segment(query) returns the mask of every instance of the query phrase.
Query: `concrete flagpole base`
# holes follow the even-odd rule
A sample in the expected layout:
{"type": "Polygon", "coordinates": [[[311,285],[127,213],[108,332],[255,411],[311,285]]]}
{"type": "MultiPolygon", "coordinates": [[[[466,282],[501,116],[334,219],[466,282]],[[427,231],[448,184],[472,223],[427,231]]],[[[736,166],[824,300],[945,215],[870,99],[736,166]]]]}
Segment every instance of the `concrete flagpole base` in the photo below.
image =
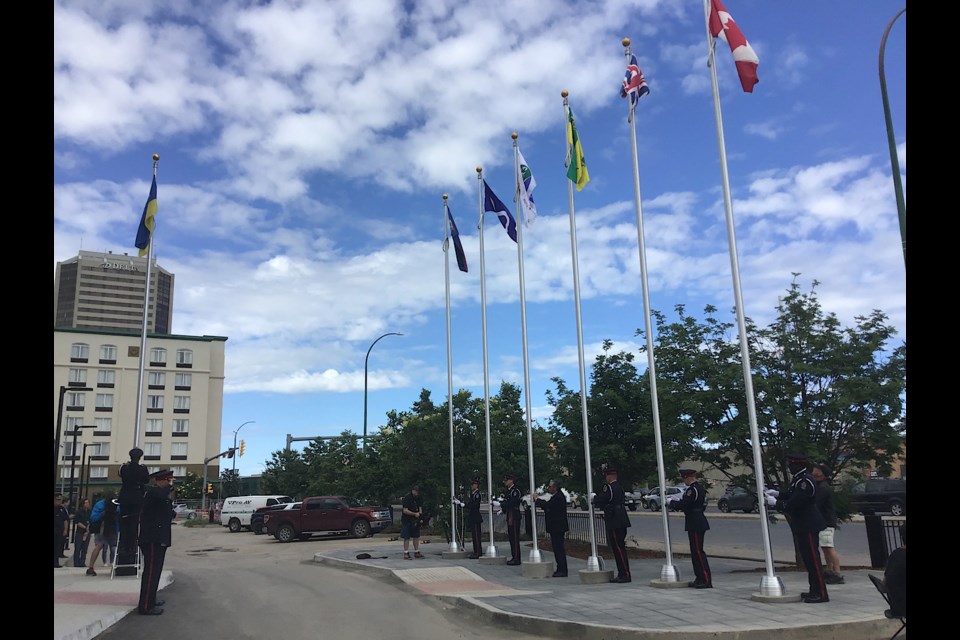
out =
{"type": "Polygon", "coordinates": [[[521,564],[522,572],[522,576],[526,578],[545,578],[552,577],[554,570],[554,562],[525,562],[521,564]]]}
{"type": "Polygon", "coordinates": [[[580,578],[582,584],[607,584],[614,576],[614,570],[596,570],[582,569],[578,571],[580,578]]]}

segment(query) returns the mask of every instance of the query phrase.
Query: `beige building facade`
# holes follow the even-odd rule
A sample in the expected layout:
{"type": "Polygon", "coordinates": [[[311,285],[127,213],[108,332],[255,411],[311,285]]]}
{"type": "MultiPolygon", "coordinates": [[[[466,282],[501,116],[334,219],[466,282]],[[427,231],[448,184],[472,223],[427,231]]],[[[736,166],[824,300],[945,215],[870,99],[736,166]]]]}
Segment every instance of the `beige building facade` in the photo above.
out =
{"type": "MultiPolygon", "coordinates": [[[[106,489],[119,489],[119,466],[129,459],[129,452],[135,445],[144,450],[143,464],[153,471],[170,467],[178,478],[189,472],[204,477],[204,460],[220,453],[226,337],[209,336],[164,335],[148,333],[144,360],[139,434],[135,433],[140,379],[140,358],[141,336],[124,331],[54,327],[54,434],[61,444],[56,454],[56,487],[69,488],[72,474],[75,493],[81,484],[90,483],[84,495],[91,496],[106,489]]],[[[208,478],[219,478],[219,457],[206,468],[208,478]]]]}

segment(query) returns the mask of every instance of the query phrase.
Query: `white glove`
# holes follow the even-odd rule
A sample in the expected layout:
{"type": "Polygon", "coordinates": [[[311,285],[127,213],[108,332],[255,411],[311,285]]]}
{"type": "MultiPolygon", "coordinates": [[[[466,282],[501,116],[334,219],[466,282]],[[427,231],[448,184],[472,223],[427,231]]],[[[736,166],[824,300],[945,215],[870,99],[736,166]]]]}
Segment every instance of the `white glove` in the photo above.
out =
{"type": "Polygon", "coordinates": [[[593,491],[590,495],[590,499],[591,501],[595,498],[597,494],[594,492],[593,491]]]}
{"type": "Polygon", "coordinates": [[[502,511],[499,507],[494,511],[495,515],[502,515],[502,511]]]}
{"type": "Polygon", "coordinates": [[[495,510],[500,510],[501,508],[501,503],[498,501],[495,500],[491,503],[495,510]]]}
{"type": "Polygon", "coordinates": [[[452,502],[455,505],[462,507],[466,506],[465,505],[462,501],[459,500],[454,498],[452,502]]]}

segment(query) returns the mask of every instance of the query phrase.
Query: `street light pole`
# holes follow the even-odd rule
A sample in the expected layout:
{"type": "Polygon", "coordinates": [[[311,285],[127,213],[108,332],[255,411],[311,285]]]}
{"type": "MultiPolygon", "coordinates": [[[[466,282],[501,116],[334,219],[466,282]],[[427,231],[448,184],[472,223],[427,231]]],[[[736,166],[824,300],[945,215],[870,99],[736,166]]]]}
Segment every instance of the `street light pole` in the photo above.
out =
{"type": "Polygon", "coordinates": [[[88,479],[85,483],[85,479],[87,471],[87,448],[94,445],[96,443],[84,443],[83,445],[80,476],[80,500],[81,504],[85,496],[85,492],[88,488],[89,484],[88,479]]]}
{"type": "Polygon", "coordinates": [[[70,481],[68,493],[68,496],[73,497],[75,464],[77,456],[76,455],[76,447],[78,435],[81,429],[90,428],[95,428],[97,425],[75,425],[72,433],[73,439],[71,453],[71,468],[70,481]]]}
{"type": "Polygon", "coordinates": [[[903,255],[906,264],[906,220],[905,207],[898,159],[889,102],[887,94],[884,65],[885,44],[889,33],[895,21],[907,11],[905,6],[900,12],[895,15],[886,28],[882,37],[879,55],[879,73],[883,106],[890,154],[900,229],[903,255]]]}
{"type": "Polygon", "coordinates": [[[56,492],[58,465],[59,467],[60,444],[64,403],[64,398],[67,390],[76,391],[93,391],[93,388],[83,387],[69,387],[61,385],[59,392],[59,398],[56,431],[54,449],[54,476],[53,487],[56,492]]]}
{"type": "MultiPolygon", "coordinates": [[[[233,448],[235,451],[237,448],[237,435],[240,429],[247,424],[256,422],[254,421],[248,421],[243,423],[234,431],[234,435],[233,448]]],[[[235,473],[236,467],[236,455],[233,458],[233,470],[235,473]]]]}
{"type": "Polygon", "coordinates": [[[364,382],[364,409],[363,432],[364,439],[363,446],[363,451],[366,451],[367,427],[367,407],[368,385],[368,366],[369,356],[373,346],[383,338],[391,335],[402,336],[402,333],[391,332],[382,335],[375,340],[370,346],[367,351],[365,359],[364,382]]]}

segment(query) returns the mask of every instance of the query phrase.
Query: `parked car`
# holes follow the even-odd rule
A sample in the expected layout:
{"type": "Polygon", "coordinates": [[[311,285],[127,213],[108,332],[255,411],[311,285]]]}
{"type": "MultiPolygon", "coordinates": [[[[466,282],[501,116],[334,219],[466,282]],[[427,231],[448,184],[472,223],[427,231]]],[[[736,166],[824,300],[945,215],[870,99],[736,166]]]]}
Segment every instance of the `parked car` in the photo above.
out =
{"type": "Polygon", "coordinates": [[[718,499],[717,506],[722,513],[729,513],[732,511],[741,511],[745,513],[759,513],[759,500],[755,493],[745,488],[737,486],[729,486],[722,497],[718,499]]]}
{"type": "Polygon", "coordinates": [[[176,514],[176,519],[185,519],[190,520],[195,518],[195,513],[193,509],[189,508],[186,504],[181,503],[179,504],[174,504],[173,509],[176,514]]]}
{"type": "Polygon", "coordinates": [[[870,478],[851,487],[850,504],[851,512],[872,515],[876,513],[889,513],[894,516],[904,516],[906,512],[906,478],[870,478]]]}
{"type": "Polygon", "coordinates": [[[291,503],[285,503],[260,507],[256,509],[250,518],[250,528],[256,536],[266,533],[264,522],[264,516],[265,512],[270,511],[293,509],[299,509],[302,503],[300,502],[295,502],[291,503]]]}
{"type": "MultiPolygon", "coordinates": [[[[661,507],[660,501],[661,497],[659,488],[655,488],[644,498],[648,509],[652,511],[659,511],[661,507]]],[[[664,488],[664,497],[667,504],[675,501],[681,498],[686,487],[676,486],[669,486],[664,488]]]]}
{"type": "Polygon", "coordinates": [[[316,533],[348,535],[357,538],[366,538],[388,527],[391,523],[391,513],[386,507],[364,505],[361,501],[345,496],[317,496],[304,499],[299,509],[287,509],[276,511],[268,511],[264,513],[264,524],[268,534],[272,535],[280,542],[286,543],[297,539],[306,540],[316,533]]]}

